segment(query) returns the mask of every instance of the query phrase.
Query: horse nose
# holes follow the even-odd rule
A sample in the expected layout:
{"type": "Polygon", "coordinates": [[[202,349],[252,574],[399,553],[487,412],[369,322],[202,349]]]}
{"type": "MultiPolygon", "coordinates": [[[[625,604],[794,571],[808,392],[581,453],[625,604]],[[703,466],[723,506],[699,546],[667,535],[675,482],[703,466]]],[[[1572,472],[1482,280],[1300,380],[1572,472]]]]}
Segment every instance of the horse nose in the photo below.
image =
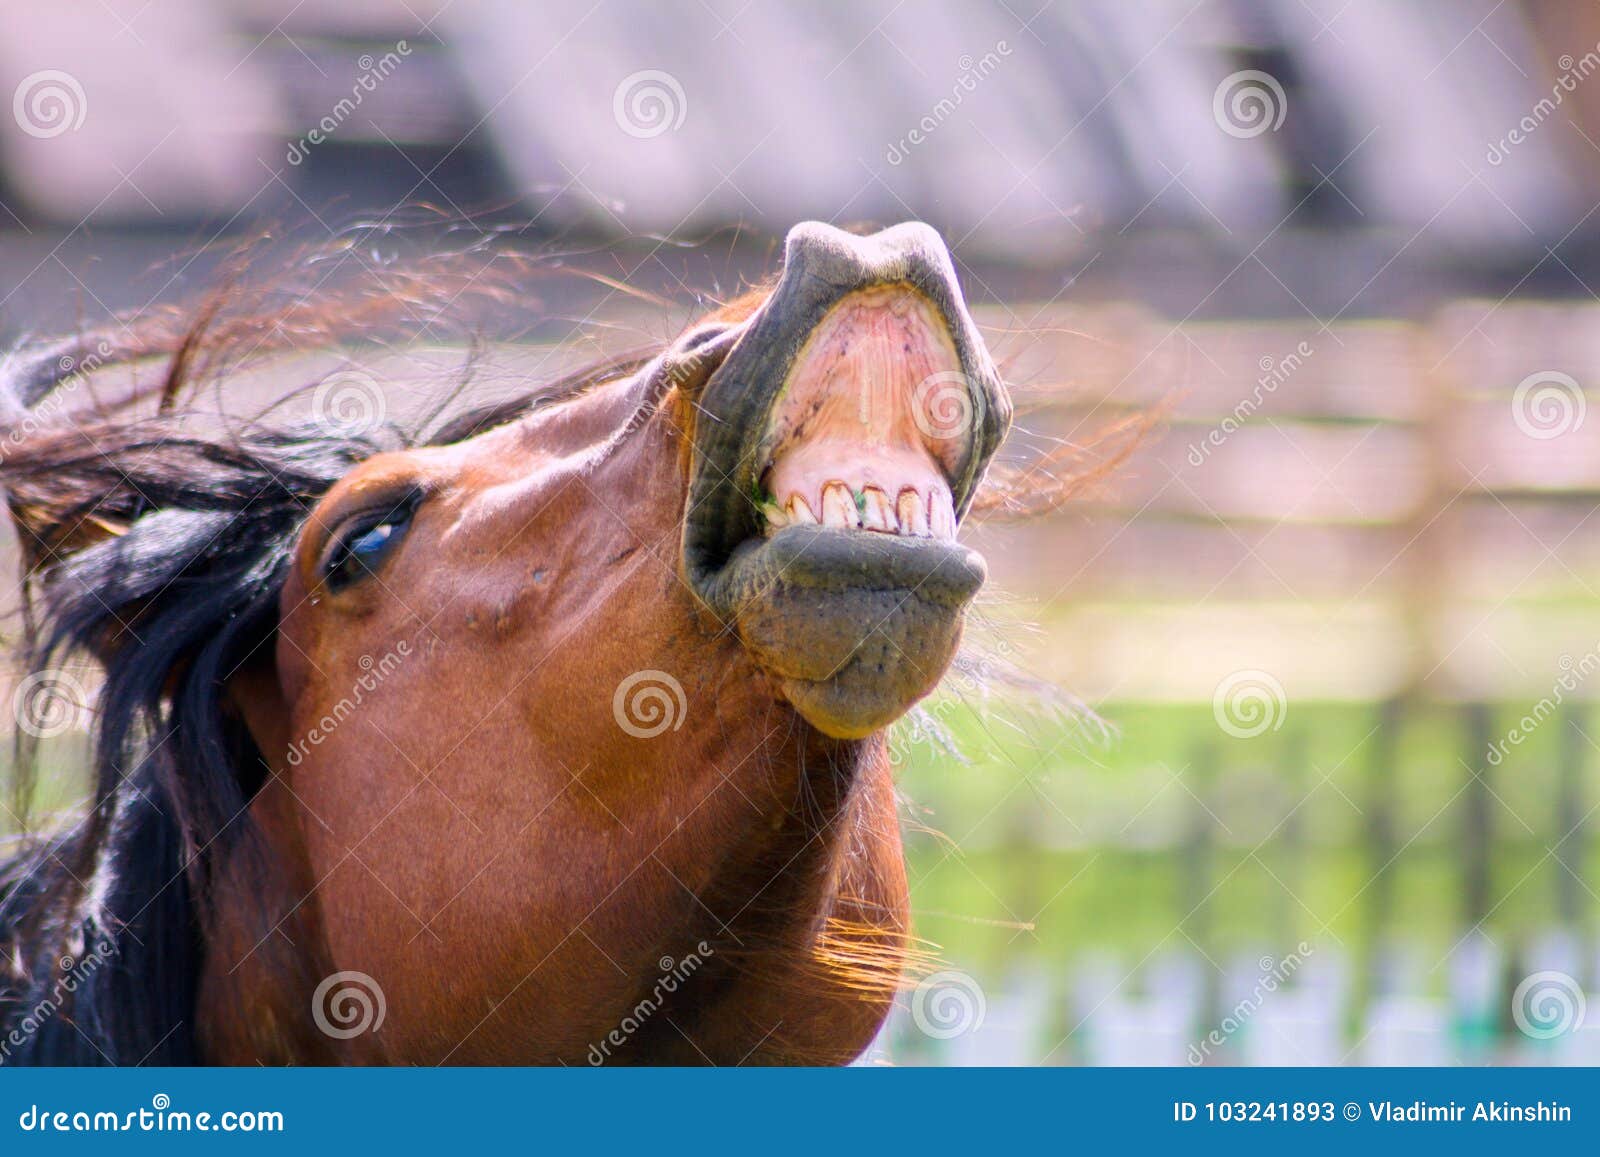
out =
{"type": "MultiPolygon", "coordinates": [[[[951,253],[933,227],[914,221],[861,237],[820,222],[802,222],[787,233],[783,269],[775,287],[755,313],[733,331],[732,347],[696,397],[694,470],[685,525],[684,558],[691,580],[708,605],[729,613],[742,589],[734,578],[719,586],[734,549],[761,529],[751,495],[759,492],[762,472],[770,463],[772,423],[792,372],[830,312],[851,302],[872,309],[931,311],[944,334],[959,369],[937,373],[918,383],[911,396],[950,396],[964,393],[970,405],[962,407],[960,460],[949,467],[948,485],[957,518],[966,513],[981,475],[1010,423],[1010,403],[998,371],[964,302],[951,253]],[[880,287],[904,287],[913,292],[865,302],[857,294],[880,287]],[[914,294],[926,299],[910,307],[906,300],[914,294]]],[[[844,356],[845,345],[832,352],[844,356]]]]}
{"type": "Polygon", "coordinates": [[[934,299],[965,314],[954,263],[948,248],[936,230],[922,222],[907,222],[870,235],[855,235],[822,222],[810,221],[795,225],[786,236],[784,269],[778,294],[792,286],[797,296],[812,303],[829,303],[848,293],[882,284],[908,283],[934,299]]]}
{"type": "Polygon", "coordinates": [[[940,318],[954,346],[960,365],[960,375],[978,412],[975,462],[986,462],[1010,423],[1010,401],[976,324],[965,303],[951,251],[936,229],[919,221],[906,222],[869,235],[856,235],[822,222],[810,221],[796,224],[786,236],[784,269],[752,330],[758,348],[770,351],[768,373],[747,378],[752,383],[764,381],[769,398],[786,378],[800,350],[827,315],[849,297],[883,286],[907,287],[922,295],[940,318]]]}

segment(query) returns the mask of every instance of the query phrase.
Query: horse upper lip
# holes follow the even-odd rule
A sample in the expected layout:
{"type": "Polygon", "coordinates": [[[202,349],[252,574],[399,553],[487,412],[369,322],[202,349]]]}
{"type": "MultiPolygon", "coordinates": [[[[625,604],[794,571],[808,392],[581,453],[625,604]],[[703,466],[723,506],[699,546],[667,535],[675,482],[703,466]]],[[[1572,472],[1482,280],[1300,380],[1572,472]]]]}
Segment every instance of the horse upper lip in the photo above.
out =
{"type": "MultiPolygon", "coordinates": [[[[804,223],[792,229],[786,242],[784,273],[769,298],[745,325],[723,363],[707,381],[699,397],[684,544],[685,567],[692,584],[714,607],[720,601],[718,576],[741,543],[760,534],[764,525],[762,474],[771,464],[771,427],[781,390],[809,338],[842,300],[865,291],[900,291],[935,317],[948,342],[950,383],[964,394],[970,409],[946,456],[930,454],[946,487],[951,521],[965,513],[983,471],[1009,424],[1010,406],[1003,385],[963,301],[950,255],[935,231],[919,222],[901,225],[868,237],[857,237],[819,223],[804,223]]],[[[885,500],[898,505],[902,493],[877,485],[885,500]]],[[[822,479],[849,484],[857,478],[822,479]]],[[[820,522],[824,511],[812,509],[820,522]]],[[[939,498],[924,492],[925,501],[939,498]]]]}

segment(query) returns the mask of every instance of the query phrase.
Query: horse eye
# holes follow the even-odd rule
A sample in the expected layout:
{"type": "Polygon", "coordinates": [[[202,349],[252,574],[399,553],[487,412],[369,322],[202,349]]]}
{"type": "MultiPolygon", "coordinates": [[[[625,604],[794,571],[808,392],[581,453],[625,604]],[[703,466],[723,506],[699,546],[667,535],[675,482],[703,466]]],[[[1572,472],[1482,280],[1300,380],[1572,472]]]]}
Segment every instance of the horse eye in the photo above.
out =
{"type": "Polygon", "coordinates": [[[323,579],[330,591],[337,592],[375,573],[402,540],[410,524],[411,516],[409,510],[382,516],[383,521],[359,523],[342,535],[328,553],[322,569],[323,579]]]}

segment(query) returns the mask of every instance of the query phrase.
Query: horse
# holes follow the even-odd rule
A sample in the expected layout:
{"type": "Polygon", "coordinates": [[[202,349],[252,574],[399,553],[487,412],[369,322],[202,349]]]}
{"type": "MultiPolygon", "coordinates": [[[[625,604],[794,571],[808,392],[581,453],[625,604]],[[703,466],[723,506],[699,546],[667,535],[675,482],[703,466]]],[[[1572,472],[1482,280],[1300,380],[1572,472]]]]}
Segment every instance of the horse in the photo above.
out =
{"type": "Polygon", "coordinates": [[[914,221],[866,236],[811,222],[789,231],[775,279],[702,315],[671,340],[451,414],[425,431],[257,416],[208,426],[190,419],[197,385],[284,347],[357,340],[379,311],[417,307],[415,281],[356,298],[314,291],[270,310],[231,281],[200,306],[17,351],[5,363],[0,480],[22,549],[25,664],[36,677],[75,657],[96,666],[90,800],[76,824],[32,839],[0,870],[0,1064],[841,1064],[857,1058],[876,1037],[916,952],[886,729],[932,691],[956,658],[986,563],[959,538],[972,511],[1054,507],[1079,481],[1056,468],[1006,483],[990,466],[1013,418],[1007,387],[964,300],[952,256],[934,229],[914,221]],[[163,368],[156,386],[70,414],[46,412],[66,381],[134,359],[163,368]]]}

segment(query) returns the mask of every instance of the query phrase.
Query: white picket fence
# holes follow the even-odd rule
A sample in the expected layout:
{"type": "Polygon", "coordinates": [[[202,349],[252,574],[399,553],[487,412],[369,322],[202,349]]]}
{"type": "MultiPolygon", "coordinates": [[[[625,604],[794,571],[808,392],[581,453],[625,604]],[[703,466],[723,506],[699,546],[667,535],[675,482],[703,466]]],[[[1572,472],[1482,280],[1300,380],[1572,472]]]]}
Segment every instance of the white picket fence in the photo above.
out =
{"type": "Polygon", "coordinates": [[[1214,964],[1196,952],[1170,953],[1133,967],[1108,955],[1089,954],[1054,971],[1031,964],[1003,977],[964,975],[958,999],[940,1008],[938,993],[922,988],[907,992],[862,1064],[981,1066],[1058,1065],[1117,1066],[1335,1066],[1600,1065],[1600,941],[1587,942],[1565,929],[1552,929],[1515,959],[1483,934],[1469,934],[1441,961],[1404,944],[1378,952],[1365,968],[1365,994],[1357,990],[1358,968],[1347,952],[1336,945],[1314,945],[1295,968],[1269,953],[1242,953],[1214,964]]]}

